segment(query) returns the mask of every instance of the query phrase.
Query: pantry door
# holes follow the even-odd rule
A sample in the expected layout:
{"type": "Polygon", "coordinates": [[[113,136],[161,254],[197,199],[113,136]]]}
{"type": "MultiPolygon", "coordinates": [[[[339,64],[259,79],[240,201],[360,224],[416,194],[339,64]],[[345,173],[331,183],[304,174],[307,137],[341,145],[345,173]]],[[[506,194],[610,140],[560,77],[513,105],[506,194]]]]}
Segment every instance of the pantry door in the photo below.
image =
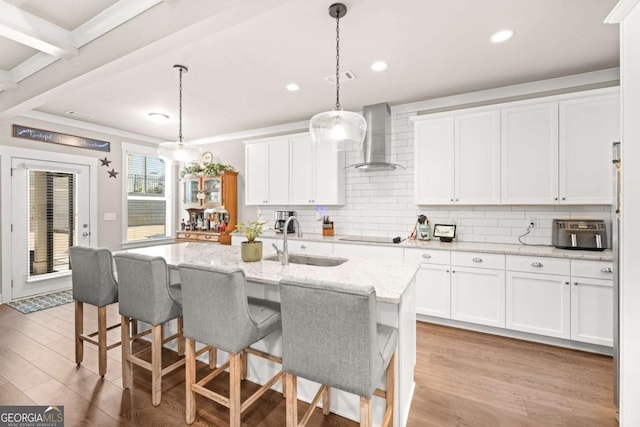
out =
{"type": "Polygon", "coordinates": [[[92,240],[90,218],[90,166],[83,164],[45,161],[26,158],[13,157],[11,166],[12,204],[12,287],[11,300],[71,288],[71,273],[69,261],[69,247],[75,245],[91,246],[92,240]]]}

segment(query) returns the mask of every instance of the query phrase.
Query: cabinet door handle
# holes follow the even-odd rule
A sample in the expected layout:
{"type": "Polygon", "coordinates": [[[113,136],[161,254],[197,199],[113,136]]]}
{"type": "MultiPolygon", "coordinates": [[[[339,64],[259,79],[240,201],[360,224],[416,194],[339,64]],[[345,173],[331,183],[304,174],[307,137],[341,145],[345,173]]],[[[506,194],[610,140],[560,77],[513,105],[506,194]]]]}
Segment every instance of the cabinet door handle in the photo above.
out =
{"type": "Polygon", "coordinates": [[[562,197],[563,202],[565,199],[566,201],[566,197],[562,197]]]}
{"type": "Polygon", "coordinates": [[[207,240],[211,239],[213,236],[211,235],[206,235],[203,237],[207,240]]]}
{"type": "Polygon", "coordinates": [[[543,267],[543,264],[540,262],[537,261],[530,264],[532,265],[530,266],[535,267],[543,267]]]}
{"type": "Polygon", "coordinates": [[[578,286],[579,284],[579,282],[574,282],[574,286],[578,286]]]}
{"type": "Polygon", "coordinates": [[[306,245],[302,244],[300,247],[300,249],[306,249],[307,248],[306,245]]]}
{"type": "Polygon", "coordinates": [[[450,273],[450,270],[445,270],[446,273],[450,273]]]}
{"type": "Polygon", "coordinates": [[[422,254],[422,257],[427,259],[431,258],[431,255],[427,253],[423,253],[425,254],[422,254]]]}
{"type": "Polygon", "coordinates": [[[558,197],[555,197],[554,200],[557,201],[558,199],[558,197]]]}
{"type": "Polygon", "coordinates": [[[472,261],[478,263],[479,263],[483,261],[482,259],[483,258],[476,257],[472,258],[472,261]]]}
{"type": "Polygon", "coordinates": [[[567,281],[563,284],[568,285],[571,283],[567,281]]]}
{"type": "Polygon", "coordinates": [[[459,200],[460,199],[456,198],[455,201],[458,202],[459,200]]]}
{"type": "Polygon", "coordinates": [[[601,270],[601,272],[606,273],[612,273],[613,271],[611,267],[603,267],[601,270]]]}
{"type": "Polygon", "coordinates": [[[453,202],[454,200],[455,199],[451,198],[450,201],[453,202]]]}

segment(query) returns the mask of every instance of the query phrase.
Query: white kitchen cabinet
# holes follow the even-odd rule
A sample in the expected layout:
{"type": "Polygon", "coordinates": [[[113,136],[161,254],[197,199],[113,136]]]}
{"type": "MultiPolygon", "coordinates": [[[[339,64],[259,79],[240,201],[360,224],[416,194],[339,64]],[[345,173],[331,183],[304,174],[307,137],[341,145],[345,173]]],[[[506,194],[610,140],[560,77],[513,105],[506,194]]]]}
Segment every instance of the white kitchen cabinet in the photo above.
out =
{"type": "Polygon", "coordinates": [[[502,203],[509,204],[552,204],[558,202],[558,102],[535,102],[501,109],[502,147],[502,203]]]}
{"type": "Polygon", "coordinates": [[[613,346],[613,284],[611,280],[594,279],[590,278],[572,277],[571,296],[571,339],[578,341],[607,346],[613,346]]]}
{"type": "Polygon", "coordinates": [[[586,204],[608,204],[612,203],[611,162],[612,141],[620,141],[620,101],[618,93],[596,96],[592,96],[559,102],[560,131],[559,136],[559,194],[561,203],[586,204]]]}
{"type": "Polygon", "coordinates": [[[480,268],[461,267],[451,265],[451,319],[496,327],[505,328],[505,275],[504,270],[496,270],[480,268]]]}
{"type": "Polygon", "coordinates": [[[419,314],[449,319],[451,316],[451,303],[450,268],[448,265],[426,264],[422,264],[417,273],[416,280],[416,313],[419,314]]]}
{"type": "Polygon", "coordinates": [[[289,137],[278,137],[253,142],[245,146],[245,180],[246,184],[245,201],[247,205],[286,205],[289,201],[289,137]]]}
{"type": "Polygon", "coordinates": [[[506,327],[509,329],[560,338],[569,339],[570,335],[571,309],[570,305],[571,295],[571,289],[569,285],[570,276],[507,271],[506,276],[506,327]]]}
{"type": "Polygon", "coordinates": [[[416,155],[415,170],[416,204],[495,204],[500,202],[500,116],[497,110],[485,110],[465,113],[439,115],[435,117],[415,119],[415,149],[416,155]]]}
{"type": "Polygon", "coordinates": [[[415,168],[414,172],[415,182],[415,204],[451,204],[454,200],[454,123],[451,117],[433,119],[415,121],[414,143],[415,147],[415,168]]]}
{"type": "Polygon", "coordinates": [[[309,134],[305,133],[289,139],[289,151],[290,155],[289,164],[290,173],[289,178],[289,205],[341,205],[345,203],[345,190],[344,153],[334,151],[325,147],[314,145],[309,134]]]}
{"type": "Polygon", "coordinates": [[[416,312],[419,314],[449,319],[451,314],[450,266],[450,251],[440,250],[433,250],[406,248],[404,251],[404,262],[409,263],[420,263],[421,265],[416,277],[416,312]]]}

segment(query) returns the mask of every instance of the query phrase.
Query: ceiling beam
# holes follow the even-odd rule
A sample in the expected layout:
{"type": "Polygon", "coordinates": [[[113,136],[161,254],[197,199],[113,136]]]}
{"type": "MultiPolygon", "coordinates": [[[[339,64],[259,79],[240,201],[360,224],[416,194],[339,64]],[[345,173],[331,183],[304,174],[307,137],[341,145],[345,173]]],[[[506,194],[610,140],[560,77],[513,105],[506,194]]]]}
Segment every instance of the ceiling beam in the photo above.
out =
{"type": "Polygon", "coordinates": [[[73,37],[70,31],[64,29],[44,19],[24,11],[17,7],[2,0],[0,0],[0,35],[7,38],[51,55],[55,57],[69,59],[78,55],[78,51],[74,44],[73,37]]]}
{"type": "Polygon", "coordinates": [[[149,9],[163,0],[120,0],[119,2],[106,9],[78,27],[72,33],[77,47],[81,47],[103,35],[133,18],[149,9]]]}
{"type": "Polygon", "coordinates": [[[17,85],[15,81],[10,72],[4,70],[0,70],[0,91],[5,90],[16,89],[17,85]]]}

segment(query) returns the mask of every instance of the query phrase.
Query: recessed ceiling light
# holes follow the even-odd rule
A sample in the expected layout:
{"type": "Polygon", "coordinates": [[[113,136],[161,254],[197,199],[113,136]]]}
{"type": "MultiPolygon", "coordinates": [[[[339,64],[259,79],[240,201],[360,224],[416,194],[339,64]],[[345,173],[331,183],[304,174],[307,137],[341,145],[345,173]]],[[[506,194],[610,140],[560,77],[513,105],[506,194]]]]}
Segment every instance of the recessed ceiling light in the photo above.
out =
{"type": "Polygon", "coordinates": [[[169,121],[169,116],[165,114],[161,113],[151,112],[152,113],[148,113],[148,118],[153,122],[159,124],[163,124],[169,121]]]}
{"type": "Polygon", "coordinates": [[[374,71],[378,72],[386,70],[388,66],[386,62],[382,61],[376,61],[371,65],[371,69],[374,71]]]}
{"type": "Polygon", "coordinates": [[[514,32],[514,31],[507,29],[506,30],[502,30],[495,33],[490,37],[490,41],[494,43],[500,43],[508,40],[513,36],[514,32]]]}
{"type": "Polygon", "coordinates": [[[285,88],[289,91],[294,92],[299,90],[300,88],[300,86],[298,84],[294,83],[290,83],[285,86],[285,88]]]}

